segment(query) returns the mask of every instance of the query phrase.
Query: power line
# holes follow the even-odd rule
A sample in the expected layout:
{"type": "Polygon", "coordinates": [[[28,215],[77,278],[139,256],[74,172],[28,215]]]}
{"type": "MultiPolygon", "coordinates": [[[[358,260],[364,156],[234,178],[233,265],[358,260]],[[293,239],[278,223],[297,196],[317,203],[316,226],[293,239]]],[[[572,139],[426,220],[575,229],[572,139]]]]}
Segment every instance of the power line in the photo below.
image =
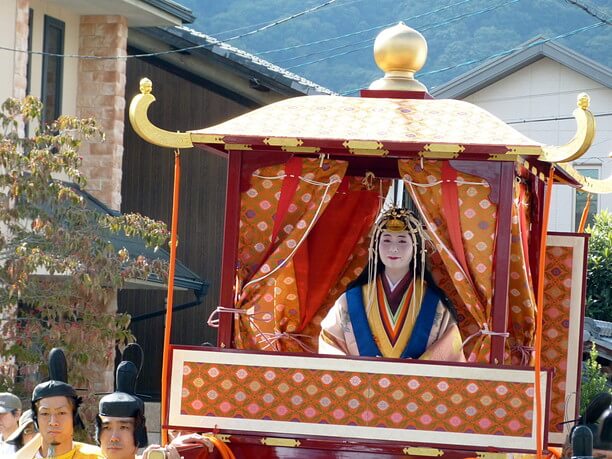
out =
{"type": "MultiPolygon", "coordinates": [[[[135,58],[152,57],[176,53],[180,53],[197,49],[209,46],[209,43],[177,49],[149,53],[135,54],[123,56],[103,56],[64,54],[32,51],[17,49],[0,46],[1,50],[24,53],[32,55],[40,55],[53,57],[72,58],[87,60],[109,60],[135,58]]],[[[249,36],[266,30],[307,14],[314,12],[331,4],[338,0],[328,0],[321,4],[294,14],[266,25],[260,28],[223,40],[218,40],[216,44],[218,45],[249,36]]]]}
{"type": "MultiPolygon", "coordinates": [[[[539,122],[557,121],[574,119],[574,116],[562,116],[564,117],[559,117],[541,118],[521,120],[507,121],[506,124],[519,124],[539,122]]],[[[601,117],[612,116],[612,112],[606,112],[592,115],[595,117],[601,117]]]]}
{"type": "MultiPolygon", "coordinates": [[[[266,21],[255,24],[252,24],[232,29],[230,29],[218,32],[213,32],[215,37],[220,37],[222,35],[241,30],[256,27],[267,24],[271,21],[266,21]]],[[[334,8],[347,6],[356,3],[364,1],[365,0],[350,0],[345,3],[339,4],[337,3],[329,6],[326,11],[328,11],[334,8]]],[[[283,18],[279,18],[272,20],[275,21],[279,20],[283,18]]]]}
{"type": "MultiPolygon", "coordinates": [[[[605,22],[600,22],[579,28],[563,34],[561,34],[551,38],[539,40],[526,45],[513,48],[490,55],[483,58],[474,59],[450,66],[431,71],[419,73],[418,76],[432,75],[465,66],[490,60],[498,57],[502,57],[507,55],[549,42],[564,38],[592,29],[602,26],[605,22]]],[[[363,89],[363,85],[361,87],[340,93],[340,95],[346,95],[351,94],[363,89]]]]}
{"type": "MultiPolygon", "coordinates": [[[[384,24],[346,34],[297,45],[257,52],[259,56],[272,53],[297,49],[308,46],[324,43],[357,35],[367,32],[395,25],[397,21],[384,24]]],[[[404,19],[402,20],[405,22],[440,12],[449,8],[458,6],[474,0],[462,0],[460,2],[442,7],[435,10],[430,11],[404,19]]],[[[291,59],[309,56],[307,55],[297,56],[291,59]]],[[[332,49],[328,49],[321,52],[330,51],[332,49]]],[[[283,60],[278,62],[284,62],[283,60]]]]}
{"type": "Polygon", "coordinates": [[[576,0],[565,0],[566,2],[578,7],[593,17],[607,24],[608,25],[612,25],[612,21],[609,17],[605,16],[599,11],[594,11],[587,6],[581,3],[576,0]]]}
{"type": "MultiPolygon", "coordinates": [[[[443,26],[465,18],[482,14],[510,4],[517,2],[521,0],[509,0],[509,1],[476,11],[459,15],[445,21],[422,28],[419,30],[424,31],[443,26]]],[[[344,52],[324,57],[316,60],[294,65],[295,66],[285,67],[288,70],[309,65],[356,52],[364,49],[368,49],[372,46],[369,43],[368,45],[344,52]]],[[[370,43],[375,39],[370,37],[370,39],[364,40],[350,44],[326,50],[324,51],[330,51],[367,42],[370,43]]]]}

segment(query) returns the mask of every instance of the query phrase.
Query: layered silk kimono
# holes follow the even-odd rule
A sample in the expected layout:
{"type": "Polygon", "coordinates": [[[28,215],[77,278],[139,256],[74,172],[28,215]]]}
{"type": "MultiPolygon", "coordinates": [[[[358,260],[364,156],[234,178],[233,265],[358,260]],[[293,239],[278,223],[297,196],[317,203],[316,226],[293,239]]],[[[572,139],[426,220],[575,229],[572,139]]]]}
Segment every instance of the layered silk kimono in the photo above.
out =
{"type": "Polygon", "coordinates": [[[444,361],[465,361],[459,329],[451,313],[441,300],[437,292],[419,279],[414,280],[408,275],[393,286],[383,272],[376,278],[375,305],[366,305],[368,285],[356,286],[348,290],[338,299],[321,324],[322,328],[319,339],[319,353],[367,356],[379,356],[391,358],[407,358],[444,361]]]}

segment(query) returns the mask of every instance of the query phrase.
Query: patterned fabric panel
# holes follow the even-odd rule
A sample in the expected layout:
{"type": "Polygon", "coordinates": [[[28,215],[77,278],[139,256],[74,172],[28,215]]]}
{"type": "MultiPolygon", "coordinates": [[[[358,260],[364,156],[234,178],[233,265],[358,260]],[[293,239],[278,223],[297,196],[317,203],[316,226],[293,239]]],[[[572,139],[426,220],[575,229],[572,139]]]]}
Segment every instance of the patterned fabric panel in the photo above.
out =
{"type": "Polygon", "coordinates": [[[530,437],[532,432],[533,384],[501,381],[473,380],[448,377],[385,375],[360,372],[267,367],[254,365],[238,365],[185,362],[183,369],[181,415],[223,417],[337,425],[362,426],[416,430],[530,437]]]}
{"type": "Polygon", "coordinates": [[[295,280],[295,268],[291,257],[299,245],[306,237],[310,228],[331,200],[338,187],[348,164],[342,161],[324,161],[322,165],[318,159],[302,159],[301,170],[294,197],[288,206],[278,233],[273,241],[274,218],[278,211],[285,174],[285,164],[264,167],[253,172],[250,189],[242,193],[237,288],[240,294],[234,307],[247,310],[248,314],[239,315],[235,320],[235,344],[237,348],[279,350],[298,352],[303,351],[298,338],[280,341],[274,337],[281,333],[295,333],[300,325],[300,305],[297,286],[295,280]]]}
{"type": "MultiPolygon", "coordinates": [[[[459,201],[459,217],[464,255],[469,270],[466,274],[458,261],[458,254],[454,253],[449,234],[446,215],[443,208],[441,180],[442,174],[442,161],[427,161],[399,160],[400,173],[427,226],[446,271],[438,269],[436,274],[440,277],[446,276],[451,281],[461,301],[454,304],[461,317],[472,316],[472,320],[458,322],[464,338],[473,333],[475,321],[479,330],[490,321],[492,294],[494,239],[497,207],[489,198],[490,185],[482,178],[461,172],[457,174],[458,185],[457,190],[459,201]]],[[[489,362],[490,336],[479,336],[471,340],[468,347],[464,350],[469,361],[489,362]]],[[[443,289],[449,282],[443,281],[439,283],[443,289]]],[[[453,290],[446,294],[453,299],[453,290]]]]}
{"type": "Polygon", "coordinates": [[[259,138],[263,144],[270,137],[309,139],[352,139],[384,142],[392,142],[469,144],[539,146],[537,142],[533,141],[481,108],[463,101],[447,100],[385,99],[324,96],[309,96],[292,98],[268,105],[218,125],[194,132],[219,137],[230,136],[235,140],[241,137],[259,138]]]}
{"type": "Polygon", "coordinates": [[[530,203],[526,185],[521,183],[515,183],[515,197],[512,208],[510,267],[508,305],[508,331],[510,335],[506,342],[508,349],[506,361],[507,364],[528,366],[533,364],[533,349],[535,333],[535,296],[529,263],[528,247],[530,203]]]}
{"type": "Polygon", "coordinates": [[[551,399],[549,432],[564,432],[562,422],[567,420],[566,411],[569,407],[568,403],[575,403],[575,394],[571,394],[574,389],[566,387],[567,365],[570,324],[570,304],[574,259],[574,247],[547,247],[546,256],[546,271],[545,275],[543,333],[542,367],[555,368],[551,384],[551,399]]]}

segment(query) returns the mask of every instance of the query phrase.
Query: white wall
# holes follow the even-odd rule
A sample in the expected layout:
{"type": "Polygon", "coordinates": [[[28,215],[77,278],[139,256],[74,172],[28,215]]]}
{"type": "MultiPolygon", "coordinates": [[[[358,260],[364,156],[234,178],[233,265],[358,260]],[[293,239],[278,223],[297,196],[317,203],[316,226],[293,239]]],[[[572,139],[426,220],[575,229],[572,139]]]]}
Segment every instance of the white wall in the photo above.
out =
{"type": "MultiPolygon", "coordinates": [[[[16,11],[16,0],[0,0],[0,46],[16,49],[15,37],[16,11]]],[[[15,56],[12,51],[0,50],[0,60],[2,63],[2,71],[0,71],[0,103],[4,102],[8,97],[13,97],[13,93],[15,66],[15,56]]]]}
{"type": "MultiPolygon", "coordinates": [[[[30,0],[30,8],[34,11],[33,23],[32,50],[39,52],[43,50],[43,38],[44,16],[48,15],[65,23],[65,31],[64,54],[77,56],[79,44],[79,31],[80,17],[66,9],[55,6],[51,2],[42,0],[30,0]]],[[[71,115],[76,115],[77,79],[78,60],[74,58],[64,58],[62,101],[62,114],[71,115]]],[[[42,56],[33,54],[31,66],[31,94],[40,98],[41,92],[42,56]]]]}
{"type": "MultiPolygon", "coordinates": [[[[590,111],[595,114],[612,112],[612,90],[548,58],[544,58],[465,98],[465,100],[486,109],[506,122],[544,118],[566,117],[571,115],[576,105],[577,95],[582,92],[588,93],[591,98],[590,111]]],[[[602,179],[612,175],[612,158],[607,158],[612,149],[612,116],[596,117],[597,128],[596,135],[590,150],[573,165],[600,165],[602,179]]],[[[569,141],[575,133],[576,125],[573,119],[567,120],[511,124],[513,127],[536,141],[546,144],[560,145],[569,141]]],[[[574,191],[566,186],[557,186],[553,193],[549,226],[550,231],[574,231],[574,191]]],[[[612,212],[612,195],[599,195],[598,211],[605,208],[612,212]]]]}

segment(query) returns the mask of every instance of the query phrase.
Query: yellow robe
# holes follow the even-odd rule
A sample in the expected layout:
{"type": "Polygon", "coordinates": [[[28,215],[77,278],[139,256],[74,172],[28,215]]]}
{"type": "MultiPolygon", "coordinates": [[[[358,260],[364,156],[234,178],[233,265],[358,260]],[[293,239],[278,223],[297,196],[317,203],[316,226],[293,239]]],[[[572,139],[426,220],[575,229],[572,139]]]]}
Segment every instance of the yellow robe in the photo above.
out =
{"type": "Polygon", "coordinates": [[[100,448],[96,446],[91,445],[78,442],[73,442],[73,449],[66,453],[58,456],[52,456],[53,459],[105,459],[100,448]]]}

